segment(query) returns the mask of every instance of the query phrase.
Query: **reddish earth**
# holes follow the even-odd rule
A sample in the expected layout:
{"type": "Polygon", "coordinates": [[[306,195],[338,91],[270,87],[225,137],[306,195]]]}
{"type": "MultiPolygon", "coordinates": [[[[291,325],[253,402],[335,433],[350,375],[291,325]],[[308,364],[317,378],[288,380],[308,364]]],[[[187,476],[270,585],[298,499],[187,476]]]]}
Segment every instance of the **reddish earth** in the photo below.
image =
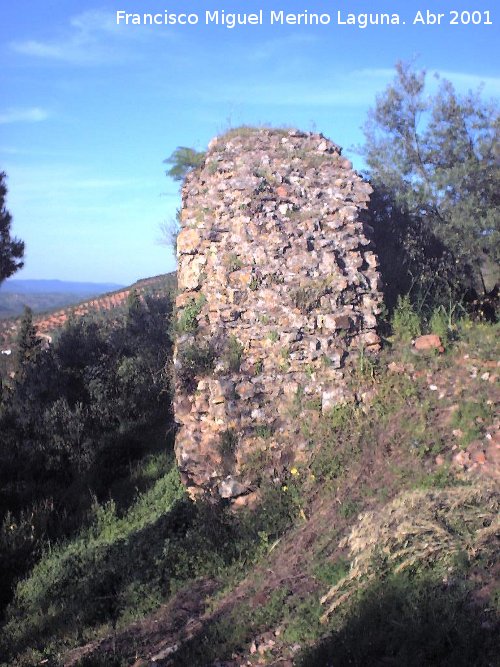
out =
{"type": "MultiPolygon", "coordinates": [[[[135,289],[139,294],[146,293],[158,296],[164,294],[174,284],[175,274],[168,274],[164,276],[157,276],[138,281],[130,287],[110,294],[106,294],[96,298],[90,299],[76,306],[68,307],[49,313],[33,316],[34,323],[39,333],[46,334],[52,334],[58,329],[64,326],[71,315],[79,317],[105,314],[115,309],[124,308],[131,291],[135,289]]],[[[14,344],[21,318],[0,320],[0,349],[10,348],[14,344]]]]}
{"type": "MultiPolygon", "coordinates": [[[[65,659],[64,664],[69,667],[76,665],[82,658],[99,653],[111,653],[115,651],[117,646],[133,660],[140,653],[144,656],[144,645],[148,645],[148,653],[158,666],[163,663],[155,661],[167,658],[178,641],[184,641],[200,631],[202,624],[200,619],[205,610],[205,601],[216,589],[215,582],[208,580],[202,580],[194,583],[191,587],[180,592],[172,598],[168,604],[162,607],[145,621],[134,623],[128,627],[126,633],[121,633],[114,637],[96,641],[70,652],[65,659]]],[[[137,666],[149,664],[138,659],[137,666]]]]}
{"type": "Polygon", "coordinates": [[[34,316],[34,323],[40,333],[48,333],[64,325],[70,315],[73,314],[79,317],[101,313],[124,305],[128,298],[131,290],[129,288],[120,292],[87,301],[72,309],[65,308],[48,315],[34,316]]]}

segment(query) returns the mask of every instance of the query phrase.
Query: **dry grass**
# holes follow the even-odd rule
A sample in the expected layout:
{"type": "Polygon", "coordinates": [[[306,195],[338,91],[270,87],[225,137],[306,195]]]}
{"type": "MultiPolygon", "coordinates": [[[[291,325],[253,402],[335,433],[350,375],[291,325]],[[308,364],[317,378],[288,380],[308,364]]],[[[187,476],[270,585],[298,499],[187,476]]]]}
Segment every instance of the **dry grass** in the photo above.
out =
{"type": "Polygon", "coordinates": [[[339,546],[348,549],[352,563],[350,572],[323,596],[320,603],[329,605],[321,619],[325,623],[333,611],[348,600],[352,594],[363,589],[379,575],[381,562],[389,572],[398,573],[414,567],[424,568],[437,562],[448,565],[462,552],[472,559],[485,554],[492,554],[498,548],[500,493],[491,486],[479,484],[474,486],[453,487],[442,490],[421,490],[402,493],[380,511],[365,513],[359,516],[359,521],[339,546]]]}

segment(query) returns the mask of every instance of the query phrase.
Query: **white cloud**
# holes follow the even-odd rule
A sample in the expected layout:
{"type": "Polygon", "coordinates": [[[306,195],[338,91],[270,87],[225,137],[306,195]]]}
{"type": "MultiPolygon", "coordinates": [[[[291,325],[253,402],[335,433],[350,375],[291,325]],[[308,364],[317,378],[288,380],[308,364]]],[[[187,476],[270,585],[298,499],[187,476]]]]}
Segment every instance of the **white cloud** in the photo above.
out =
{"type": "Polygon", "coordinates": [[[70,38],[55,42],[45,43],[32,40],[28,41],[15,43],[11,44],[11,48],[17,53],[24,55],[31,56],[47,60],[55,60],[75,65],[97,65],[104,62],[111,63],[124,60],[123,56],[103,45],[97,44],[93,39],[89,39],[80,34],[70,38]]]}
{"type": "Polygon", "coordinates": [[[88,10],[74,17],[70,21],[70,25],[84,33],[103,32],[112,32],[119,33],[119,28],[117,25],[114,12],[107,12],[100,10],[88,10]]]}
{"type": "Polygon", "coordinates": [[[24,122],[38,122],[46,120],[50,114],[45,110],[38,107],[26,108],[28,109],[12,108],[8,109],[3,112],[0,112],[0,124],[6,124],[24,122]]]}
{"type": "Polygon", "coordinates": [[[96,10],[92,10],[81,13],[70,20],[70,29],[57,39],[46,41],[29,40],[10,43],[10,47],[14,52],[25,55],[47,60],[54,60],[75,65],[96,65],[104,63],[108,64],[127,61],[131,59],[130,51],[120,47],[114,37],[124,35],[117,28],[114,19],[115,13],[96,10]]]}
{"type": "Polygon", "coordinates": [[[51,44],[38,42],[33,40],[29,40],[27,41],[18,43],[14,43],[11,45],[14,51],[27,55],[43,58],[53,58],[58,59],[63,57],[64,49],[64,45],[51,44]]]}
{"type": "Polygon", "coordinates": [[[27,154],[25,151],[12,147],[0,146],[0,154],[9,155],[20,155],[27,154]]]}
{"type": "Polygon", "coordinates": [[[81,169],[69,163],[52,163],[46,162],[32,166],[26,164],[22,166],[12,164],[12,173],[16,181],[16,187],[19,192],[40,193],[55,193],[59,196],[64,193],[72,196],[76,191],[99,190],[105,190],[110,191],[123,189],[139,191],[148,186],[148,181],[143,178],[124,178],[112,176],[97,177],[83,173],[81,169]]]}

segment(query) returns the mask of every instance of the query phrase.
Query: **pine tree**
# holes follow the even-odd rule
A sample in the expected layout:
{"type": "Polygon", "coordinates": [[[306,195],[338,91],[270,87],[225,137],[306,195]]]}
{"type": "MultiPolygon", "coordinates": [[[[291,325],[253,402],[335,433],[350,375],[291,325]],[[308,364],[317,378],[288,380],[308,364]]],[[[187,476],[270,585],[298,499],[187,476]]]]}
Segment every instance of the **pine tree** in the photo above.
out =
{"type": "Polygon", "coordinates": [[[427,95],[425,72],[414,71],[410,65],[398,63],[394,80],[378,98],[364,129],[366,138],[364,149],[370,179],[376,190],[374,219],[382,236],[378,245],[382,263],[387,248],[389,271],[393,272],[395,262],[403,265],[407,275],[406,283],[420,292],[418,299],[442,297],[446,300],[461,293],[478,294],[491,290],[495,282],[493,268],[499,261],[500,233],[500,165],[497,152],[500,129],[499,104],[483,102],[478,92],[458,95],[449,81],[442,80],[435,94],[427,95]]]}
{"type": "Polygon", "coordinates": [[[128,308],[127,313],[127,330],[133,335],[137,336],[144,332],[145,327],[146,309],[144,304],[136,289],[132,289],[128,295],[127,304],[128,308]]]}
{"type": "Polygon", "coordinates": [[[7,188],[5,184],[6,174],[0,171],[0,284],[23,266],[23,260],[25,243],[16,238],[12,238],[10,234],[10,229],[12,220],[12,216],[5,206],[5,201],[7,193],[7,188]]]}
{"type": "Polygon", "coordinates": [[[33,323],[33,315],[32,311],[29,307],[25,306],[24,314],[21,323],[17,339],[17,351],[16,366],[18,371],[22,371],[29,362],[33,361],[41,350],[42,340],[38,337],[36,328],[33,323]]]}
{"type": "Polygon", "coordinates": [[[192,148],[180,146],[176,148],[169,158],[165,159],[164,163],[173,165],[166,171],[166,175],[177,181],[183,181],[188,172],[202,165],[205,159],[205,152],[199,152],[192,148]]]}

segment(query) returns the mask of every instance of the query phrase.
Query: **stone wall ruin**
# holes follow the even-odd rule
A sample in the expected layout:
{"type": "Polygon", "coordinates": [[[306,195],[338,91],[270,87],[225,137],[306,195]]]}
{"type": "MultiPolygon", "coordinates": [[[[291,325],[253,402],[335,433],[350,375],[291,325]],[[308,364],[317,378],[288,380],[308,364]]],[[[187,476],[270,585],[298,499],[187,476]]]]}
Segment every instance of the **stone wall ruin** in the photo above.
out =
{"type": "Polygon", "coordinates": [[[354,171],[339,147],[319,134],[298,131],[239,128],[211,141],[203,167],[188,174],[184,185],[181,230],[177,239],[178,265],[177,336],[174,363],[176,381],[175,418],[179,428],[176,438],[176,455],[183,480],[193,496],[208,492],[243,505],[257,488],[261,475],[275,476],[308,459],[310,446],[298,426],[311,406],[324,412],[353,396],[346,379],[357,355],[378,351],[377,318],[381,302],[381,282],[367,218],[371,186],[354,171]]]}

